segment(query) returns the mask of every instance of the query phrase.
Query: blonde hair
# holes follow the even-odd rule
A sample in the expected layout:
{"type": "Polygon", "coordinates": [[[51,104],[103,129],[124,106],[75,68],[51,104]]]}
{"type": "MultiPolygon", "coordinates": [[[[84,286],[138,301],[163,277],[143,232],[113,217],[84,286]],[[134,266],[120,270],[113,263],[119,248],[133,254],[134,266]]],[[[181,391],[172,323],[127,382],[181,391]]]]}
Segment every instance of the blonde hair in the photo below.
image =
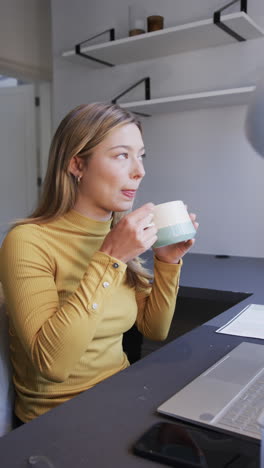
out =
{"type": "MultiPolygon", "coordinates": [[[[113,129],[126,124],[135,123],[142,134],[142,129],[141,124],[134,114],[114,104],[94,103],[93,104],[81,105],[75,108],[67,114],[61,122],[56,131],[51,143],[47,170],[40,198],[38,205],[31,215],[24,219],[19,220],[15,225],[32,223],[41,224],[45,224],[65,214],[73,208],[77,199],[78,187],[75,178],[69,171],[69,164],[72,157],[77,155],[85,161],[87,161],[91,155],[93,150],[108,134],[113,129]]],[[[129,285],[134,286],[144,287],[153,276],[142,266],[143,260],[137,257],[128,262],[127,275],[127,281],[129,285]]],[[[112,225],[113,226],[127,213],[114,213],[112,225]]]]}

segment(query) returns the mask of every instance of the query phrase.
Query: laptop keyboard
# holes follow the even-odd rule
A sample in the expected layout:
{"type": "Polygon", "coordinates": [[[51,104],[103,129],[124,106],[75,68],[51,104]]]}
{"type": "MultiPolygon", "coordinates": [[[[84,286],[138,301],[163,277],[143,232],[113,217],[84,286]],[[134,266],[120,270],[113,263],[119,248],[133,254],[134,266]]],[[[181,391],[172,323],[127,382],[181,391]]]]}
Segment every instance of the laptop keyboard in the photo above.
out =
{"type": "Polygon", "coordinates": [[[248,385],[246,389],[241,392],[237,398],[228,407],[225,413],[217,420],[217,424],[222,424],[233,430],[235,429],[244,432],[248,432],[260,436],[261,431],[257,421],[258,417],[264,408],[264,373],[263,370],[253,382],[248,385]]]}

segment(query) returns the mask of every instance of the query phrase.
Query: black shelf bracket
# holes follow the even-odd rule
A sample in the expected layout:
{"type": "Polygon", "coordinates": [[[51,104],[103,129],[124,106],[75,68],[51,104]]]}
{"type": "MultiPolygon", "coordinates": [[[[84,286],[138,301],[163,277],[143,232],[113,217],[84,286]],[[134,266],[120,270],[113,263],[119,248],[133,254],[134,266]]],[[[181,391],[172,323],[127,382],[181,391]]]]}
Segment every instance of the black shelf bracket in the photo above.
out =
{"type": "Polygon", "coordinates": [[[247,40],[241,36],[223,23],[221,21],[221,12],[228,8],[232,5],[236,3],[240,2],[240,11],[247,13],[247,0],[233,0],[226,5],[220,9],[214,12],[214,24],[223,30],[228,34],[240,42],[245,41],[247,40]]]}
{"type": "Polygon", "coordinates": [[[81,42],[75,45],[75,54],[85,58],[110,67],[116,66],[114,64],[95,58],[81,51],[81,47],[86,43],[90,41],[107,33],[109,33],[109,41],[114,41],[115,39],[115,29],[111,28],[93,36],[84,41],[81,42]]]}
{"type": "MultiPolygon", "coordinates": [[[[128,88],[110,101],[114,104],[116,104],[118,99],[126,94],[133,89],[139,85],[144,82],[145,86],[145,100],[150,100],[151,98],[151,92],[150,81],[150,77],[145,77],[134,84],[128,88]]],[[[146,117],[150,117],[152,115],[139,112],[136,112],[132,111],[136,114],[146,117]]]]}

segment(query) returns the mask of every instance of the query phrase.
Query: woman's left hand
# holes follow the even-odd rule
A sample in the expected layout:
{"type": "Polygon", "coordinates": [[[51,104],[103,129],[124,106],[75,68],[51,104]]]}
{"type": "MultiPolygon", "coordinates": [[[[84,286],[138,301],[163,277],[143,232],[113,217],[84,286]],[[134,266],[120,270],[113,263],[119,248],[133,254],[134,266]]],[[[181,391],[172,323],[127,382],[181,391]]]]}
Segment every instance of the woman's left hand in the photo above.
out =
{"type": "MultiPolygon", "coordinates": [[[[179,243],[166,246],[157,248],[153,248],[156,257],[160,260],[166,263],[179,263],[180,259],[188,252],[193,245],[196,239],[190,239],[192,240],[184,241],[179,243]]],[[[189,215],[191,219],[196,230],[197,230],[199,225],[196,221],[196,214],[190,213],[189,215]]]]}

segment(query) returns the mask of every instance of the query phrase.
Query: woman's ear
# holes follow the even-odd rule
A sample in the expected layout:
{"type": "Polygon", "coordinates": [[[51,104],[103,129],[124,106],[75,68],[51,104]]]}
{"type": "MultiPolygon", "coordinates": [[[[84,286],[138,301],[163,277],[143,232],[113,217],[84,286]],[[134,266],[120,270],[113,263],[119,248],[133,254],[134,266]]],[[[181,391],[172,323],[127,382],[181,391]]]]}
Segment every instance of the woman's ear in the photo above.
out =
{"type": "Polygon", "coordinates": [[[80,176],[80,172],[82,171],[83,167],[83,160],[77,156],[73,156],[70,161],[68,166],[68,170],[72,175],[76,177],[80,176]]]}

